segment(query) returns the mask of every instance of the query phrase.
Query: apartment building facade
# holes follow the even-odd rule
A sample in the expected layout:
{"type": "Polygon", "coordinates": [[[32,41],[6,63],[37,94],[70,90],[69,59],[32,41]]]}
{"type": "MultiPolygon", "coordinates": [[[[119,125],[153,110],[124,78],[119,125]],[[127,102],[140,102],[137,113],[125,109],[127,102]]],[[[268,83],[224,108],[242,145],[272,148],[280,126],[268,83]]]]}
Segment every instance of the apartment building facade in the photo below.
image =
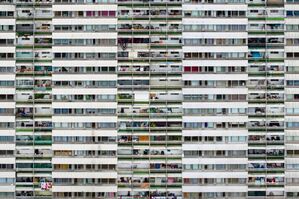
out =
{"type": "Polygon", "coordinates": [[[147,198],[152,199],[257,198],[299,198],[299,192],[299,39],[299,0],[65,0],[0,0],[0,198],[116,198],[120,199],[147,198]]]}

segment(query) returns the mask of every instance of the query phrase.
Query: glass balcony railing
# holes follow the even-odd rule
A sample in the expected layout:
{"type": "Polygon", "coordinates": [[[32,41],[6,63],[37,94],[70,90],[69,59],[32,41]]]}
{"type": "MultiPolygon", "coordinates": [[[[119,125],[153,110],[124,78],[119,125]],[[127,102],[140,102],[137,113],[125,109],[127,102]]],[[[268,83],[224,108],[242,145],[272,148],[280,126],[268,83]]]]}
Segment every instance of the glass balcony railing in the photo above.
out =
{"type": "Polygon", "coordinates": [[[125,193],[121,192],[125,195],[119,194],[118,195],[118,199],[137,199],[135,198],[142,199],[147,199],[151,196],[152,198],[157,199],[172,198],[181,199],[183,198],[181,194],[180,193],[174,194],[176,193],[168,193],[168,196],[166,192],[165,193],[158,191],[160,192],[156,191],[154,192],[149,193],[147,192],[141,192],[135,193],[135,192],[132,194],[128,192],[129,193],[125,193]]]}
{"type": "Polygon", "coordinates": [[[167,143],[178,144],[182,142],[180,136],[171,136],[167,138],[166,136],[152,136],[150,137],[146,135],[140,136],[132,135],[134,136],[128,135],[118,136],[118,143],[121,144],[135,143],[136,144],[150,144],[148,143],[155,144],[163,144],[167,143]]]}
{"type": "Polygon", "coordinates": [[[35,38],[35,46],[51,46],[52,44],[52,39],[50,38],[35,38]]]}
{"type": "MultiPolygon", "coordinates": [[[[149,95],[149,99],[153,102],[164,102],[162,101],[174,102],[181,101],[182,99],[182,94],[180,93],[150,93],[149,95]]],[[[126,93],[122,93],[124,94],[118,94],[118,99],[121,101],[130,101],[135,100],[135,98],[134,94],[126,93]]],[[[136,101],[139,101],[137,98],[136,101]]]]}
{"type": "Polygon", "coordinates": [[[133,20],[138,20],[138,18],[143,19],[146,17],[147,18],[151,17],[151,20],[155,20],[155,18],[178,18],[182,17],[182,11],[180,10],[171,10],[171,7],[169,10],[163,9],[154,9],[154,8],[150,10],[132,10],[134,11],[126,10],[128,11],[124,10],[120,11],[118,15],[118,18],[129,18],[131,17],[135,19],[133,20]]]}
{"type": "Polygon", "coordinates": [[[284,72],[284,68],[286,68],[282,65],[277,64],[270,65],[266,67],[266,66],[262,64],[263,65],[250,65],[248,71],[250,73],[254,73],[259,74],[266,73],[266,72],[270,74],[280,73],[284,72]]]}
{"type": "Polygon", "coordinates": [[[120,24],[118,28],[119,31],[122,32],[129,32],[133,31],[137,33],[140,32],[146,31],[157,32],[178,32],[182,31],[182,29],[181,25],[177,24],[173,24],[167,25],[166,26],[161,24],[150,24],[152,25],[144,24],[120,24]]]}
{"type": "Polygon", "coordinates": [[[139,129],[143,129],[145,130],[150,128],[153,129],[178,129],[182,128],[182,126],[181,122],[125,122],[121,121],[119,124],[119,129],[122,130],[139,129]]]}
{"type": "Polygon", "coordinates": [[[266,0],[267,7],[268,6],[280,6],[284,5],[284,0],[266,0]]]}
{"type": "Polygon", "coordinates": [[[14,1],[18,4],[50,4],[54,1],[52,0],[16,0],[14,1]]]}
{"type": "Polygon", "coordinates": [[[264,127],[277,129],[280,128],[284,128],[284,122],[278,121],[266,121],[268,122],[260,121],[251,121],[248,123],[248,127],[251,128],[266,128],[264,127]]]}
{"type": "Polygon", "coordinates": [[[252,88],[261,89],[266,87],[269,88],[283,88],[284,84],[284,80],[282,79],[273,79],[267,80],[267,81],[262,79],[260,80],[256,80],[252,79],[251,81],[250,79],[247,85],[248,87],[252,88]]]}
{"type": "Polygon", "coordinates": [[[163,59],[175,59],[180,60],[182,56],[182,53],[178,52],[142,52],[136,52],[138,53],[132,52],[118,52],[118,59],[122,60],[131,59],[137,59],[141,60],[146,59],[158,59],[156,60],[163,59]]]}
{"type": "Polygon", "coordinates": [[[17,18],[22,18],[26,19],[30,18],[34,18],[34,9],[32,8],[28,8],[26,9],[17,9],[16,14],[17,14],[17,18]]]}
{"type": "Polygon", "coordinates": [[[35,22],[35,31],[38,32],[45,32],[43,33],[51,32],[52,28],[52,26],[49,22],[45,21],[46,22],[35,22]]]}
{"type": "Polygon", "coordinates": [[[142,66],[119,66],[118,72],[121,73],[137,73],[135,74],[148,72],[155,73],[181,73],[182,67],[178,65],[179,66],[175,65],[169,66],[161,64],[161,65],[142,66]]]}
{"type": "Polygon", "coordinates": [[[270,11],[268,12],[263,9],[265,8],[263,8],[259,9],[249,10],[248,15],[248,17],[254,19],[254,18],[267,17],[272,18],[283,19],[284,15],[284,10],[278,9],[274,11],[270,11]]]}
{"type": "Polygon", "coordinates": [[[269,178],[263,177],[249,177],[248,180],[249,187],[251,185],[275,185],[273,186],[278,185],[283,185],[284,183],[284,178],[282,177],[267,177],[269,178]]]}
{"type": "Polygon", "coordinates": [[[36,66],[35,65],[34,70],[35,75],[51,75],[52,73],[52,66],[36,66]]]}
{"type": "Polygon", "coordinates": [[[16,43],[18,44],[16,45],[23,46],[27,46],[27,45],[29,46],[34,44],[34,40],[33,36],[27,35],[22,35],[24,36],[19,36],[17,39],[16,43]]]}
{"type": "Polygon", "coordinates": [[[14,2],[14,0],[0,0],[0,4],[10,4],[14,2]]]}
{"type": "Polygon", "coordinates": [[[275,32],[279,32],[284,31],[284,25],[282,24],[265,24],[267,25],[263,24],[249,24],[248,31],[262,31],[275,32]]]}
{"type": "Polygon", "coordinates": [[[250,93],[248,97],[249,102],[250,101],[254,101],[258,102],[258,101],[262,102],[266,100],[271,102],[272,100],[273,102],[278,101],[276,102],[282,101],[284,100],[284,96],[283,93],[267,93],[267,95],[264,93],[250,93]]]}
{"type": "Polygon", "coordinates": [[[28,51],[24,52],[26,51],[22,52],[16,52],[16,59],[30,59],[28,60],[33,59],[33,52],[31,51],[32,52],[28,51]]]}
{"type": "Polygon", "coordinates": [[[47,93],[35,93],[34,96],[35,102],[46,102],[46,101],[50,102],[52,99],[52,95],[47,93]]]}
{"type": "Polygon", "coordinates": [[[118,0],[119,5],[120,4],[124,3],[125,4],[139,3],[137,4],[144,3],[157,3],[157,4],[161,3],[174,4],[178,4],[182,2],[181,0],[118,0]]]}
{"type": "Polygon", "coordinates": [[[34,57],[37,59],[41,59],[45,60],[52,59],[52,53],[48,51],[43,51],[39,52],[35,52],[34,54],[34,57]]]}
{"type": "Polygon", "coordinates": [[[265,115],[265,114],[274,116],[277,115],[282,115],[280,116],[284,115],[284,108],[280,107],[267,107],[267,109],[264,107],[256,107],[252,108],[249,108],[248,111],[248,115],[257,116],[261,115],[265,115]]]}
{"type": "Polygon", "coordinates": [[[162,108],[155,107],[151,108],[132,108],[134,109],[126,108],[120,108],[118,109],[118,113],[121,115],[137,115],[135,116],[142,115],[147,115],[152,114],[157,116],[166,114],[164,115],[170,114],[168,115],[177,114],[182,114],[182,109],[180,108],[175,108],[171,107],[167,108],[162,108]]]}

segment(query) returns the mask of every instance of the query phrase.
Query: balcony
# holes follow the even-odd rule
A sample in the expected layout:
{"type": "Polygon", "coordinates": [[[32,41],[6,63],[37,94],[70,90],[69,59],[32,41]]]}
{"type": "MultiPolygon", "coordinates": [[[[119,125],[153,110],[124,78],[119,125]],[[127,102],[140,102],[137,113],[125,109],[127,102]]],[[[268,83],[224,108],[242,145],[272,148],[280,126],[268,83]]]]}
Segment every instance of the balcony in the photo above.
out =
{"type": "Polygon", "coordinates": [[[120,177],[120,180],[119,178],[118,182],[119,187],[129,187],[133,186],[133,188],[150,188],[148,187],[155,188],[160,188],[169,187],[167,188],[173,187],[177,187],[181,186],[182,182],[181,178],[171,177],[155,177],[157,178],[151,177],[150,178],[144,177],[145,178],[139,177],[120,177]]]}
{"type": "Polygon", "coordinates": [[[151,65],[150,69],[151,73],[181,73],[182,69],[182,66],[178,65],[165,65],[162,63],[163,64],[155,65],[156,64],[151,65]]]}
{"type": "Polygon", "coordinates": [[[248,124],[248,128],[251,128],[264,129],[264,128],[273,129],[277,130],[285,128],[284,127],[284,122],[280,121],[266,121],[268,122],[262,121],[250,121],[248,124]]]}
{"type": "MultiPolygon", "coordinates": [[[[119,190],[118,193],[118,199],[147,199],[151,197],[151,198],[156,199],[166,199],[164,198],[173,199],[183,199],[181,191],[169,191],[165,192],[161,191],[131,191],[125,191],[119,190]]],[[[156,190],[155,188],[154,190],[156,190]]]]}
{"type": "Polygon", "coordinates": [[[170,102],[178,102],[182,101],[183,97],[181,93],[168,93],[170,92],[164,93],[160,92],[156,93],[151,92],[149,98],[150,96],[150,100],[153,104],[153,102],[157,102],[157,103],[165,101],[170,102]]]}
{"type": "Polygon", "coordinates": [[[270,34],[278,34],[283,33],[284,29],[284,25],[279,23],[279,24],[249,24],[248,31],[251,32],[259,32],[257,33],[262,32],[266,32],[270,34]]]}
{"type": "Polygon", "coordinates": [[[160,33],[168,32],[169,34],[172,33],[178,33],[182,31],[182,28],[180,24],[172,24],[168,25],[162,24],[149,24],[151,25],[145,24],[120,24],[118,28],[118,29],[120,33],[125,32],[123,33],[127,32],[127,34],[149,34],[149,32],[156,33],[162,32],[160,33]]]}
{"type": "Polygon", "coordinates": [[[165,143],[172,145],[179,144],[183,141],[181,141],[181,136],[157,136],[139,135],[141,136],[133,135],[123,135],[118,137],[118,144],[122,145],[126,145],[131,146],[133,142],[136,145],[149,145],[147,144],[156,145],[165,145],[165,143]]]}
{"type": "Polygon", "coordinates": [[[29,23],[27,24],[17,24],[16,27],[16,32],[20,33],[18,34],[22,33],[27,34],[32,34],[34,31],[34,25],[29,23]]]}
{"type": "Polygon", "coordinates": [[[120,122],[119,123],[119,129],[120,131],[137,130],[146,130],[146,131],[150,129],[153,130],[161,130],[165,129],[170,130],[175,130],[183,128],[181,122],[143,122],[128,122],[122,121],[120,122]]]}
{"type": "Polygon", "coordinates": [[[136,74],[140,73],[140,74],[144,73],[148,73],[149,72],[149,68],[151,67],[147,66],[144,66],[140,65],[142,66],[119,66],[118,71],[118,73],[124,73],[133,74],[137,73],[136,74]]]}
{"type": "Polygon", "coordinates": [[[162,9],[152,8],[149,10],[137,10],[137,8],[133,9],[135,10],[121,10],[118,14],[118,18],[121,19],[123,18],[127,20],[127,18],[134,18],[134,20],[138,20],[138,19],[142,20],[146,19],[157,20],[163,20],[167,18],[168,20],[179,19],[182,17],[182,11],[180,10],[172,10],[171,8],[167,9],[162,9]]]}
{"type": "Polygon", "coordinates": [[[124,93],[120,94],[118,94],[118,97],[117,95],[119,101],[123,101],[121,102],[128,101],[129,102],[134,100],[134,94],[124,93]]]}
{"type": "Polygon", "coordinates": [[[16,198],[32,198],[33,196],[33,191],[16,191],[16,198]]]}
{"type": "Polygon", "coordinates": [[[150,72],[151,74],[170,73],[181,73],[182,67],[179,65],[167,65],[161,64],[159,65],[150,65],[152,66],[145,65],[147,66],[140,65],[134,66],[136,65],[131,66],[127,65],[119,66],[118,71],[119,74],[147,74],[150,72]]]}
{"type": "Polygon", "coordinates": [[[33,65],[31,64],[24,64],[20,65],[17,65],[16,68],[16,74],[19,76],[32,76],[34,71],[33,69],[33,65]]]}
{"type": "Polygon", "coordinates": [[[54,0],[16,0],[16,4],[51,4],[53,1],[54,0]]]}
{"type": "Polygon", "coordinates": [[[51,145],[52,143],[52,136],[50,135],[38,135],[40,136],[35,136],[34,139],[34,145],[51,145]]]}
{"type": "Polygon", "coordinates": [[[48,117],[52,115],[52,109],[49,107],[36,107],[35,110],[35,116],[40,117],[48,117]]]}
{"type": "Polygon", "coordinates": [[[253,48],[251,49],[258,48],[266,48],[266,47],[270,49],[279,49],[279,48],[283,49],[284,41],[284,39],[282,38],[278,38],[272,37],[274,38],[248,38],[248,44],[249,48],[253,48]]]}
{"type": "Polygon", "coordinates": [[[35,102],[36,103],[40,103],[51,102],[52,98],[52,95],[47,93],[36,93],[34,94],[35,102]]]}
{"type": "Polygon", "coordinates": [[[20,51],[16,52],[16,59],[21,60],[29,60],[29,61],[33,59],[34,55],[33,56],[33,52],[31,49],[30,51],[28,50],[26,51],[20,51]]]}
{"type": "Polygon", "coordinates": [[[17,170],[30,171],[34,170],[37,171],[48,171],[52,169],[52,167],[51,163],[16,163],[17,170]]]}
{"type": "Polygon", "coordinates": [[[149,47],[157,49],[162,48],[180,48],[182,42],[180,38],[173,37],[171,38],[164,38],[163,36],[161,37],[153,37],[149,39],[150,38],[124,38],[118,39],[118,42],[119,50],[125,51],[126,50],[138,49],[142,49],[143,48],[148,49],[149,47]]]}
{"type": "Polygon", "coordinates": [[[284,0],[266,0],[267,7],[268,6],[273,6],[275,7],[279,6],[283,6],[284,4],[284,0]]]}
{"type": "MultiPolygon", "coordinates": [[[[163,92],[160,92],[156,93],[150,93],[149,95],[149,99],[151,102],[152,103],[166,103],[164,102],[172,103],[172,102],[174,103],[182,101],[182,94],[180,93],[172,93],[168,92],[164,93],[163,92]]],[[[118,94],[118,100],[121,102],[130,102],[135,100],[135,98],[134,94],[128,93],[121,93],[123,94],[118,94]]],[[[136,101],[138,101],[137,99],[136,101]]]]}
{"type": "Polygon", "coordinates": [[[139,160],[151,158],[152,159],[166,159],[164,158],[171,159],[176,159],[181,158],[181,155],[182,151],[178,149],[169,149],[165,150],[159,149],[132,149],[134,150],[128,149],[121,149],[123,150],[118,150],[118,158],[121,159],[133,159],[131,158],[137,159],[141,159],[139,160]]]}
{"type": "Polygon", "coordinates": [[[283,102],[284,98],[284,94],[282,93],[267,93],[267,95],[264,93],[250,93],[248,96],[248,100],[251,102],[262,103],[266,102],[266,99],[268,103],[278,103],[283,102]]]}
{"type": "Polygon", "coordinates": [[[10,4],[14,3],[14,0],[0,0],[0,4],[10,4]]]}
{"type": "Polygon", "coordinates": [[[36,132],[51,131],[52,127],[52,122],[48,121],[36,121],[35,124],[35,130],[36,132]]]}
{"type": "Polygon", "coordinates": [[[264,199],[265,197],[271,199],[282,199],[286,198],[284,196],[284,191],[279,191],[271,190],[271,189],[268,191],[262,191],[263,189],[259,191],[249,191],[248,194],[248,198],[251,199],[264,199]]]}
{"type": "Polygon", "coordinates": [[[31,118],[33,115],[33,108],[25,107],[24,108],[18,107],[20,108],[16,108],[16,117],[27,118],[31,118]]]}
{"type": "Polygon", "coordinates": [[[32,8],[29,8],[25,9],[17,9],[17,18],[22,19],[30,19],[34,18],[34,9],[32,8]]]}
{"type": "Polygon", "coordinates": [[[32,132],[33,130],[33,121],[29,120],[22,121],[22,120],[20,121],[16,121],[16,126],[17,130],[15,131],[20,132],[32,132]]]}
{"type": "Polygon", "coordinates": [[[149,188],[149,178],[145,177],[120,177],[118,180],[118,187],[122,187],[122,188],[126,187],[141,188],[149,188]]]}
{"type": "Polygon", "coordinates": [[[248,110],[248,115],[251,116],[256,117],[263,116],[267,114],[269,116],[275,117],[276,116],[283,116],[284,114],[284,108],[282,107],[270,107],[268,106],[267,108],[263,107],[250,107],[248,110]]]}
{"type": "MultiPolygon", "coordinates": [[[[17,149],[16,152],[16,157],[19,158],[25,158],[26,160],[26,157],[32,157],[34,156],[40,159],[43,159],[44,157],[45,160],[51,157],[52,155],[52,151],[49,149],[17,149]]],[[[24,139],[23,141],[25,141],[24,139]]]]}
{"type": "Polygon", "coordinates": [[[256,145],[283,145],[284,143],[284,136],[282,135],[266,135],[268,136],[262,135],[249,135],[248,141],[251,146],[256,145]]]}
{"type": "MultiPolygon", "coordinates": [[[[52,154],[52,151],[49,149],[17,149],[16,156],[18,158],[23,158],[35,156],[38,159],[46,159],[51,158],[52,154]]],[[[25,142],[27,142],[24,138],[20,138],[20,141],[25,142]]]]}
{"type": "Polygon", "coordinates": [[[182,83],[181,80],[177,79],[164,79],[160,78],[162,79],[144,80],[118,80],[118,87],[121,88],[133,88],[131,87],[137,88],[135,87],[140,88],[140,87],[145,88],[151,87],[152,88],[162,88],[160,89],[167,88],[180,88],[182,87],[182,83]]]}
{"type": "Polygon", "coordinates": [[[149,116],[149,115],[157,117],[163,117],[169,116],[167,117],[177,116],[181,116],[182,114],[182,109],[178,107],[169,107],[165,108],[159,107],[141,108],[129,108],[123,107],[118,109],[118,114],[121,116],[126,117],[137,116],[135,117],[149,116]]]}
{"type": "Polygon", "coordinates": [[[150,3],[159,4],[178,4],[178,5],[183,2],[180,0],[118,0],[118,3],[121,4],[131,5],[132,4],[146,4],[150,3]]]}
{"type": "Polygon", "coordinates": [[[283,89],[284,87],[284,79],[268,79],[267,82],[267,88],[270,89],[283,89]]]}
{"type": "Polygon", "coordinates": [[[265,48],[266,46],[266,39],[264,38],[248,38],[248,44],[249,48],[265,48]]]}
{"type": "Polygon", "coordinates": [[[33,74],[38,75],[44,76],[51,75],[52,71],[52,67],[50,66],[37,66],[33,67],[33,64],[27,63],[26,64],[18,65],[16,67],[16,74],[19,76],[32,76],[33,74]]]}
{"type": "Polygon", "coordinates": [[[51,75],[52,73],[52,66],[36,66],[35,65],[34,70],[35,75],[46,76],[51,75]]]}
{"type": "Polygon", "coordinates": [[[33,177],[17,177],[16,179],[16,183],[21,184],[32,184],[33,182],[33,177]]]}
{"type": "Polygon", "coordinates": [[[42,80],[35,80],[34,87],[35,90],[40,91],[48,91],[52,89],[52,81],[50,80],[40,79],[42,80]]]}
{"type": "Polygon", "coordinates": [[[266,80],[264,79],[250,79],[247,84],[248,87],[251,88],[258,89],[265,88],[266,86],[266,80]]]}
{"type": "MultiPolygon", "coordinates": [[[[254,9],[253,11],[253,9],[248,12],[248,17],[252,18],[252,20],[256,19],[260,19],[268,17],[271,18],[281,19],[283,20],[284,15],[284,11],[282,9],[272,10],[267,10],[269,11],[264,10],[263,6],[262,8],[258,9],[254,9]]],[[[273,0],[276,1],[281,1],[279,0],[273,0]]]]}
{"type": "Polygon", "coordinates": [[[278,38],[272,37],[274,38],[268,38],[267,41],[267,47],[273,48],[274,47],[281,46],[281,48],[284,44],[284,39],[282,38],[278,38]]]}
{"type": "Polygon", "coordinates": [[[17,37],[17,42],[16,40],[17,45],[21,47],[28,46],[32,46],[34,43],[34,37],[30,35],[25,35],[17,37]]]}
{"type": "Polygon", "coordinates": [[[50,38],[35,38],[35,47],[41,47],[39,48],[43,47],[47,47],[45,46],[51,47],[52,45],[52,39],[50,38]]]}
{"type": "Polygon", "coordinates": [[[250,51],[248,55],[248,58],[253,61],[264,61],[266,59],[270,61],[282,61],[284,58],[284,52],[276,51],[267,52],[263,51],[250,51]]]}
{"type": "Polygon", "coordinates": [[[157,164],[152,164],[150,165],[150,169],[151,173],[161,173],[165,172],[170,173],[180,173],[182,169],[182,165],[180,164],[170,163],[166,164],[156,163],[157,164]]]}
{"type": "Polygon", "coordinates": [[[118,80],[117,85],[120,88],[133,88],[131,87],[136,88],[148,88],[149,86],[149,80],[138,80],[140,79],[136,80],[132,79],[134,80],[118,80]]]}
{"type": "Polygon", "coordinates": [[[152,61],[161,60],[166,60],[164,59],[171,60],[181,60],[182,58],[182,53],[180,52],[169,52],[165,51],[155,52],[136,52],[130,51],[132,52],[118,52],[118,60],[129,60],[131,59],[143,61],[146,60],[154,60],[152,61]]]}
{"type": "Polygon", "coordinates": [[[53,58],[51,57],[53,57],[51,52],[49,51],[38,51],[34,53],[34,58],[36,59],[45,60],[49,60],[53,58]]]}
{"type": "Polygon", "coordinates": [[[248,87],[256,89],[260,89],[268,87],[266,88],[271,89],[276,89],[283,88],[284,86],[284,80],[282,79],[267,79],[269,80],[263,79],[250,79],[248,83],[248,87]]]}
{"type": "Polygon", "coordinates": [[[23,145],[21,146],[32,145],[33,143],[33,136],[29,135],[22,135],[24,136],[17,135],[16,138],[16,145],[18,146],[23,145]]]}
{"type": "Polygon", "coordinates": [[[167,173],[180,173],[182,169],[182,164],[176,163],[150,163],[152,164],[146,163],[135,163],[133,162],[129,164],[125,163],[118,163],[118,165],[117,166],[121,174],[122,173],[127,174],[128,172],[128,171],[137,175],[140,174],[140,175],[147,174],[148,174],[149,170],[152,173],[165,173],[167,170],[167,173]]]}
{"type": "Polygon", "coordinates": [[[178,88],[178,89],[182,87],[182,80],[178,79],[173,79],[167,78],[169,79],[165,79],[159,78],[161,79],[151,79],[150,82],[150,87],[153,88],[162,88],[160,89],[167,88],[178,88]]]}
{"type": "Polygon", "coordinates": [[[284,184],[284,178],[282,177],[250,177],[249,176],[248,181],[249,186],[255,185],[256,186],[264,186],[268,185],[266,186],[272,187],[283,186],[284,184]]]}
{"type": "Polygon", "coordinates": [[[274,159],[278,160],[279,159],[283,159],[284,157],[284,150],[282,149],[266,149],[268,150],[262,149],[249,149],[248,152],[248,158],[251,159],[274,159]]]}
{"type": "Polygon", "coordinates": [[[264,65],[253,65],[249,66],[248,72],[251,74],[260,76],[262,75],[266,75],[266,73],[267,73],[273,76],[278,76],[284,72],[284,66],[279,64],[275,65],[274,64],[272,65],[268,65],[267,67],[264,65]]]}
{"type": "Polygon", "coordinates": [[[51,35],[52,25],[48,22],[42,22],[36,21],[35,24],[35,31],[38,32],[42,32],[43,34],[48,33],[50,33],[51,35]]]}
{"type": "Polygon", "coordinates": [[[268,171],[266,172],[277,171],[282,171],[283,173],[284,169],[284,163],[249,163],[248,168],[250,173],[255,172],[260,173],[264,171],[264,173],[266,169],[268,171]]]}
{"type": "Polygon", "coordinates": [[[258,5],[263,6],[265,4],[265,0],[251,0],[249,3],[249,5],[253,6],[254,5],[258,5]]]}
{"type": "Polygon", "coordinates": [[[51,19],[53,16],[52,10],[50,9],[43,9],[37,8],[35,11],[34,16],[35,18],[44,19],[51,19]]]}

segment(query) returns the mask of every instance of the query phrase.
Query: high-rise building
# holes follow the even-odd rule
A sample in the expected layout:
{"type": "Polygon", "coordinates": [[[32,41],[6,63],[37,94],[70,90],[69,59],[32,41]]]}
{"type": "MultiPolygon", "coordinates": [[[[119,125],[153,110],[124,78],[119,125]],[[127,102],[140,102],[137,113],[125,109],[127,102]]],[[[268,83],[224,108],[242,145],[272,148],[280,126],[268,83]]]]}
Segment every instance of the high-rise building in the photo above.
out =
{"type": "Polygon", "coordinates": [[[243,199],[270,199],[299,198],[299,0],[293,0],[0,0],[0,198],[33,199],[65,198],[88,199],[206,199],[212,198],[243,199]]]}

